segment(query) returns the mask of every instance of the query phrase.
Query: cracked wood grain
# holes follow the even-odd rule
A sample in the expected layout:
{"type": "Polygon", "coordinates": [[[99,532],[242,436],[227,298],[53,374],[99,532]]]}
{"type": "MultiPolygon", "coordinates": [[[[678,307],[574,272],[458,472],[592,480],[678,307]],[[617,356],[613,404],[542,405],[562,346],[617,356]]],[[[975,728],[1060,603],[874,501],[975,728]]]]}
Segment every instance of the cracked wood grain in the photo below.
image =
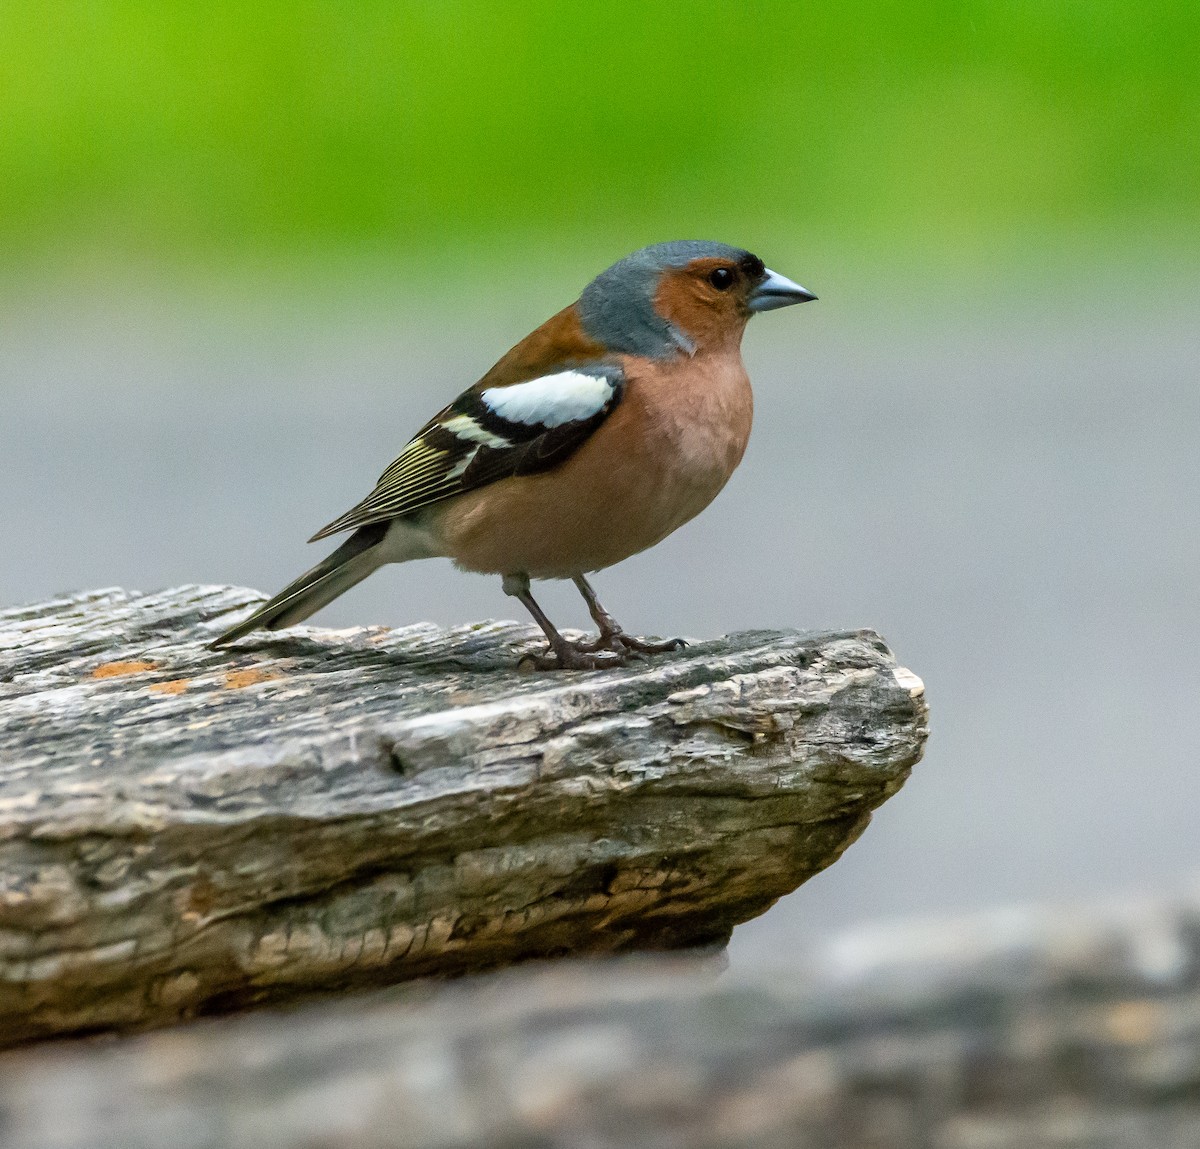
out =
{"type": "Polygon", "coordinates": [[[928,727],[922,687],[874,633],[748,632],[618,670],[554,675],[518,675],[515,658],[538,641],[531,627],[492,622],[446,630],[431,625],[334,631],[305,627],[212,653],[203,646],[259,595],[238,588],[188,586],[153,594],[105,590],[0,613],[0,1040],[9,1043],[62,1034],[149,1026],[318,991],[484,969],[531,957],[713,944],[837,858],[919,759],[928,727]]]}

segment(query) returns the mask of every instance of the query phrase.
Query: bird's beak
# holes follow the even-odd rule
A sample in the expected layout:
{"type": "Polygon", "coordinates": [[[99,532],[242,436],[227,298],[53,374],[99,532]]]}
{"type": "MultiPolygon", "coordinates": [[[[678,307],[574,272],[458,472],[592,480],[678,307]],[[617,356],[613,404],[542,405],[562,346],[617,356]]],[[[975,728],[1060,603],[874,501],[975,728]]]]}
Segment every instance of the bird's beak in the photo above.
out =
{"type": "Polygon", "coordinates": [[[752,290],[748,298],[749,309],[753,312],[762,312],[817,299],[815,295],[789,279],[767,268],[764,277],[752,290]]]}

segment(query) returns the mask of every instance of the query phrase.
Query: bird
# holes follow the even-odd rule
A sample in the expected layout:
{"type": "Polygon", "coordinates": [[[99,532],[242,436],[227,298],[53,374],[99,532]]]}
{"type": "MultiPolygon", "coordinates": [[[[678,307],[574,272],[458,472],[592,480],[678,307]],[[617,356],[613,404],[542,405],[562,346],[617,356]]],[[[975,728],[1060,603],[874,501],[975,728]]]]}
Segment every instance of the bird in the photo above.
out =
{"type": "Polygon", "coordinates": [[[503,591],[522,603],[545,635],[546,649],[521,660],[522,669],[581,670],[614,666],[687,645],[681,638],[650,641],[628,634],[601,604],[587,576],[652,547],[705,508],[722,489],[743,457],[751,430],[753,398],[740,347],[745,327],[754,314],[817,299],[745,249],[710,241],[673,241],[649,245],[619,260],[590,281],[577,299],[518,342],[477,381],[423,425],[362,501],[318,531],[309,542],[353,531],[336,550],[210,644],[214,650],[259,629],[273,631],[299,623],[386,564],[443,556],[464,570],[501,575],[503,591]],[[559,632],[531,594],[531,579],[572,579],[599,631],[595,639],[570,641],[559,632]]]}

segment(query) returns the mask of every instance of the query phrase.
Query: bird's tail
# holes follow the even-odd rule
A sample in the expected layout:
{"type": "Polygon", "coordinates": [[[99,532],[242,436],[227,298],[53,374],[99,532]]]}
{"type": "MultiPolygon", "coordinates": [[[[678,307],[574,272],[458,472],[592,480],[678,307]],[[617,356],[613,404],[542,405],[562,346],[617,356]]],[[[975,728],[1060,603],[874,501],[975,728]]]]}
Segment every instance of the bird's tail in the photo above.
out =
{"type": "Polygon", "coordinates": [[[385,555],[381,545],[390,524],[382,521],[360,528],[324,560],[289,584],[248,618],[229,629],[208,645],[210,649],[216,649],[257,629],[276,630],[301,622],[365,578],[385,562],[396,560],[397,555],[385,555]]]}

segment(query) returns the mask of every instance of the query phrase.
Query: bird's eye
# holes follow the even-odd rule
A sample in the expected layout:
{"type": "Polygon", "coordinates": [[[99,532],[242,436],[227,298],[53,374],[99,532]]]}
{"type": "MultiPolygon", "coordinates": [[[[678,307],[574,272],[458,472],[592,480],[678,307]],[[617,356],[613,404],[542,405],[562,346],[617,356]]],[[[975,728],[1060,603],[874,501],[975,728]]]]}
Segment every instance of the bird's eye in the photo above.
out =
{"type": "Polygon", "coordinates": [[[720,291],[726,290],[733,284],[735,277],[734,271],[726,267],[718,267],[710,272],[708,276],[708,280],[713,287],[720,291]]]}

